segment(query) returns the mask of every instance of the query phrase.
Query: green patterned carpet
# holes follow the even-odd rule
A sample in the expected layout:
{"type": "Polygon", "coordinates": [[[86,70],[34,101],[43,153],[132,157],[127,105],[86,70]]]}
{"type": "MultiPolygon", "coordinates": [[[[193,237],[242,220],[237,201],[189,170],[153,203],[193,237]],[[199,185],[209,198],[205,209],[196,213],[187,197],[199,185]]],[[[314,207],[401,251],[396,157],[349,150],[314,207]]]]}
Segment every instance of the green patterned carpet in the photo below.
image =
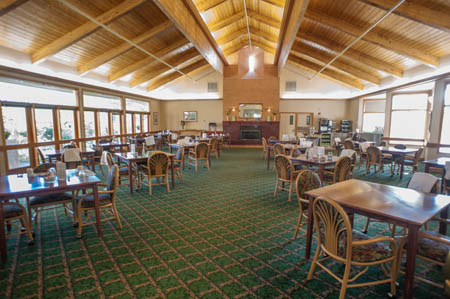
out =
{"type": "MultiPolygon", "coordinates": [[[[34,246],[27,246],[27,237],[8,239],[9,260],[7,264],[0,268],[0,298],[144,298],[153,297],[184,298],[197,297],[208,298],[247,297],[270,298],[282,297],[303,298],[338,298],[340,285],[322,270],[317,270],[313,280],[304,282],[311,263],[304,260],[304,236],[301,232],[298,239],[291,242],[298,214],[297,201],[287,202],[287,192],[280,193],[277,198],[273,197],[275,178],[274,170],[267,170],[259,149],[234,149],[224,151],[220,160],[212,159],[212,168],[209,172],[202,167],[197,174],[193,169],[184,171],[185,183],[181,184],[177,181],[176,188],[169,193],[162,187],[155,187],[151,198],[146,189],[130,195],[126,186],[119,189],[117,206],[124,226],[121,230],[114,221],[103,222],[104,239],[98,239],[94,227],[85,227],[82,240],[77,238],[70,218],[65,216],[62,209],[53,209],[45,211],[36,230],[36,241],[34,246]]],[[[348,298],[385,298],[390,288],[386,285],[351,289],[347,293],[348,298]]],[[[383,183],[405,186],[409,176],[400,181],[398,177],[363,175],[357,170],[354,177],[383,183]]],[[[440,290],[421,283],[416,283],[415,294],[417,298],[438,298],[440,290]]],[[[442,275],[438,268],[422,266],[417,270],[439,280],[442,275]]],[[[384,234],[387,224],[375,223],[370,226],[370,234],[384,234]]],[[[382,269],[372,269],[361,280],[380,277],[382,269]]],[[[365,222],[364,217],[356,217],[355,226],[359,229],[365,222]]],[[[403,280],[401,275],[398,295],[402,294],[403,280]]],[[[344,269],[335,263],[334,268],[338,270],[344,269]]]]}

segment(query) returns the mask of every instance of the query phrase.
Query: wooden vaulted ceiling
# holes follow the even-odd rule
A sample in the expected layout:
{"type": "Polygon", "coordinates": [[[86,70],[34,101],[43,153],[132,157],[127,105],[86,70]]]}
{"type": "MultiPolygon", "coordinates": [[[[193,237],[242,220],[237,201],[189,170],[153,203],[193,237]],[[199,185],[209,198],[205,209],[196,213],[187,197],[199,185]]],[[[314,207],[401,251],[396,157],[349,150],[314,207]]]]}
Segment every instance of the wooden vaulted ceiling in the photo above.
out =
{"type": "MultiPolygon", "coordinates": [[[[16,0],[1,0],[0,5],[0,45],[27,53],[34,64],[49,58],[77,68],[80,76],[91,71],[107,76],[111,82],[121,80],[128,81],[131,87],[144,86],[150,91],[184,76],[188,76],[209,67],[221,72],[226,65],[236,63],[236,51],[251,44],[265,50],[266,63],[275,63],[281,71],[286,63],[313,73],[318,72],[358,36],[396,4],[397,0],[244,0],[228,0],[16,0]]],[[[381,80],[388,76],[402,77],[404,71],[421,64],[438,68],[441,58],[450,54],[450,5],[448,0],[407,0],[392,13],[330,65],[321,71],[320,75],[343,85],[359,89],[372,85],[379,85],[381,80]]]]}

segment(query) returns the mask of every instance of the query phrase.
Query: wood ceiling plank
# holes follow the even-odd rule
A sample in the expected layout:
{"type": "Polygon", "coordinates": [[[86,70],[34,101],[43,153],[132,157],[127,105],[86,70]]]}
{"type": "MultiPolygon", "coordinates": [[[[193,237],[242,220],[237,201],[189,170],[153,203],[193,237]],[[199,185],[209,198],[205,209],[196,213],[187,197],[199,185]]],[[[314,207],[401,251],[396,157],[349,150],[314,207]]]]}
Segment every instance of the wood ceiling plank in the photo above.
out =
{"type": "MultiPolygon", "coordinates": [[[[149,56],[145,58],[123,68],[122,68],[116,72],[109,74],[108,78],[110,82],[111,82],[128,75],[156,61],[156,60],[149,56]]],[[[160,58],[188,44],[189,42],[185,40],[180,40],[152,54],[160,58]]]]}
{"type": "Polygon", "coordinates": [[[223,69],[225,65],[229,65],[227,61],[206,25],[201,18],[198,12],[191,0],[180,1],[166,0],[154,0],[154,2],[162,11],[174,24],[183,35],[196,47],[199,52],[214,69],[220,73],[223,73],[223,69]]]}
{"type": "MultiPolygon", "coordinates": [[[[89,71],[96,68],[120,55],[134,47],[129,43],[125,42],[119,46],[108,51],[99,56],[98,56],[91,60],[89,62],[78,67],[78,71],[80,75],[84,74],[89,71]]],[[[156,26],[136,37],[130,40],[134,43],[138,44],[143,42],[151,38],[173,26],[174,25],[168,20],[156,26]]]]}
{"type": "Polygon", "coordinates": [[[204,12],[209,10],[219,5],[228,1],[229,0],[204,0],[196,5],[199,12],[204,12]]]}
{"type": "MultiPolygon", "coordinates": [[[[47,57],[56,53],[66,48],[95,31],[99,26],[95,23],[89,21],[76,28],[31,54],[31,59],[33,63],[41,61],[47,57]]],[[[115,7],[95,18],[97,21],[104,24],[124,14],[133,9],[144,2],[146,0],[126,0],[121,3],[115,7]]]]}
{"type": "MultiPolygon", "coordinates": [[[[403,70],[392,65],[384,61],[378,59],[356,50],[350,49],[345,52],[343,56],[350,59],[357,61],[373,68],[395,76],[401,78],[403,75],[403,70]]],[[[300,32],[296,35],[299,40],[303,39],[321,46],[328,49],[333,52],[338,53],[342,51],[346,46],[333,41],[316,36],[304,32],[300,32]]]]}
{"type": "Polygon", "coordinates": [[[247,8],[247,13],[248,17],[267,25],[273,27],[277,29],[280,29],[281,23],[279,20],[260,14],[258,12],[248,9],[247,8]]]}
{"type": "MultiPolygon", "coordinates": [[[[242,48],[249,45],[248,38],[244,38],[241,42],[237,44],[224,49],[224,54],[228,56],[233,54],[240,50],[242,48]]],[[[258,41],[252,37],[251,39],[252,45],[260,48],[269,53],[274,54],[275,54],[276,49],[268,46],[258,41]]]]}
{"type": "MultiPolygon", "coordinates": [[[[171,68],[164,64],[158,63],[158,65],[149,72],[144,73],[143,75],[136,78],[133,78],[130,82],[130,87],[134,87],[141,84],[151,80],[161,74],[170,70],[171,68]]],[[[176,67],[192,59],[201,56],[195,48],[191,48],[186,51],[182,52],[165,61],[169,64],[176,67]]]]}
{"type": "Polygon", "coordinates": [[[213,23],[209,23],[208,27],[211,32],[213,32],[217,31],[227,26],[236,22],[245,17],[245,12],[243,11],[239,11],[241,12],[231,15],[231,16],[213,23]]]}
{"type": "MultiPolygon", "coordinates": [[[[244,28],[242,29],[234,32],[230,34],[226,35],[221,38],[217,39],[217,43],[220,45],[224,45],[230,42],[239,38],[243,35],[244,35],[248,34],[247,30],[248,29],[244,28]]],[[[273,43],[276,43],[278,39],[276,36],[253,27],[250,27],[250,33],[266,40],[273,43]]]]}
{"type": "MultiPolygon", "coordinates": [[[[150,83],[147,88],[148,91],[154,90],[179,78],[183,75],[176,71],[172,73],[157,79],[155,82],[150,83]]],[[[200,69],[201,68],[208,66],[208,62],[203,59],[199,61],[183,68],[180,71],[186,74],[188,74],[200,69]]]]}
{"type": "Polygon", "coordinates": [[[273,5],[278,7],[283,8],[285,7],[285,4],[283,0],[262,0],[262,1],[273,5]]]}
{"type": "MultiPolygon", "coordinates": [[[[450,19],[449,12],[441,11],[434,9],[415,3],[411,1],[406,1],[393,12],[393,14],[401,16],[420,23],[440,30],[445,31],[450,33],[450,19]]],[[[384,10],[388,10],[394,6],[397,1],[391,0],[358,0],[367,4],[384,10]]]]}
{"type": "MultiPolygon", "coordinates": [[[[382,47],[389,50],[423,63],[434,67],[439,65],[439,58],[428,54],[418,49],[413,48],[401,42],[394,40],[387,35],[383,35],[377,32],[375,28],[364,36],[363,40],[382,47]]],[[[358,36],[363,32],[363,28],[356,26],[336,17],[323,13],[309,9],[306,13],[306,17],[320,23],[354,36],[358,36]]]]}
{"type": "Polygon", "coordinates": [[[309,4],[309,0],[287,0],[285,9],[284,9],[282,21],[274,59],[274,61],[278,68],[278,71],[280,74],[286,62],[300,26],[304,18],[305,13],[309,4]]]}
{"type": "MultiPolygon", "coordinates": [[[[380,83],[380,76],[374,75],[351,65],[342,61],[338,59],[330,65],[340,70],[363,80],[379,85],[380,83]]],[[[322,63],[326,64],[333,59],[333,56],[323,51],[310,46],[306,44],[297,42],[293,45],[291,53],[296,55],[296,53],[300,53],[315,59],[322,62],[322,63]]]]}
{"type": "MultiPolygon", "coordinates": [[[[331,69],[325,69],[319,75],[333,81],[343,83],[344,85],[353,87],[362,90],[364,87],[363,83],[359,79],[348,76],[340,73],[331,69]]],[[[292,55],[288,56],[288,61],[299,67],[306,69],[313,72],[318,72],[321,68],[321,66],[302,58],[292,55]]]]}
{"type": "Polygon", "coordinates": [[[15,9],[28,1],[29,0],[4,0],[0,1],[0,17],[15,9]]]}

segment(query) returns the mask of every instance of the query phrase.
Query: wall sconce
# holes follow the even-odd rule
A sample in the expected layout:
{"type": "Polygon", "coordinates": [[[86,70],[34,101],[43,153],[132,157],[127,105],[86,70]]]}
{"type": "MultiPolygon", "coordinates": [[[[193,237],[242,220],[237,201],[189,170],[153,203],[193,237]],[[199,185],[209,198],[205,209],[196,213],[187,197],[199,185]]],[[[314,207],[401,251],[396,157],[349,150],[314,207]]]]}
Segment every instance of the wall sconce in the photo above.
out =
{"type": "Polygon", "coordinates": [[[232,107],[231,111],[234,112],[236,111],[236,108],[234,107],[232,107]]]}
{"type": "Polygon", "coordinates": [[[271,112],[272,110],[270,107],[266,109],[268,111],[266,112],[271,112]]]}

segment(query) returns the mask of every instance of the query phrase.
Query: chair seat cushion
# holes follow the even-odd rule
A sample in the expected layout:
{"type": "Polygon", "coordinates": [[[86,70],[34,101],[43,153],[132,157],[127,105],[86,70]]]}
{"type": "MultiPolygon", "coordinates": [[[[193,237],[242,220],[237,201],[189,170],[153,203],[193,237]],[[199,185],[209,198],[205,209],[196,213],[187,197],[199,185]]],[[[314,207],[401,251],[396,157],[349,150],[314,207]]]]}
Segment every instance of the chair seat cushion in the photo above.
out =
{"type": "Polygon", "coordinates": [[[4,203],[3,204],[3,212],[4,218],[10,218],[19,216],[23,215],[23,210],[18,206],[17,205],[6,202],[4,203]]]}
{"type": "MultiPolygon", "coordinates": [[[[100,206],[110,204],[112,203],[112,198],[111,194],[100,194],[102,193],[98,194],[99,204],[100,206]]],[[[94,206],[94,196],[92,195],[90,195],[83,199],[82,206],[84,208],[93,208],[94,206]]],[[[82,196],[78,196],[76,199],[77,203],[77,205],[82,196]]]]}
{"type": "Polygon", "coordinates": [[[69,201],[72,199],[71,194],[65,193],[57,193],[53,194],[50,194],[33,197],[30,200],[30,207],[46,204],[61,202],[65,201],[69,201]]]}
{"type": "MultiPolygon", "coordinates": [[[[394,253],[389,246],[389,242],[376,242],[378,243],[373,243],[361,246],[353,246],[352,251],[352,261],[361,262],[370,262],[377,261],[392,257],[394,253]]],[[[353,241],[357,241],[370,240],[371,238],[365,234],[360,232],[354,229],[352,232],[353,241]]],[[[345,254],[340,256],[345,257],[345,254]]]]}
{"type": "MultiPolygon", "coordinates": [[[[438,261],[442,263],[445,263],[447,255],[450,250],[450,245],[444,244],[424,237],[420,237],[418,243],[418,249],[417,253],[422,256],[438,261]]],[[[430,231],[427,231],[426,234],[433,235],[437,237],[444,238],[450,241],[450,238],[442,235],[438,233],[430,231]]]]}

